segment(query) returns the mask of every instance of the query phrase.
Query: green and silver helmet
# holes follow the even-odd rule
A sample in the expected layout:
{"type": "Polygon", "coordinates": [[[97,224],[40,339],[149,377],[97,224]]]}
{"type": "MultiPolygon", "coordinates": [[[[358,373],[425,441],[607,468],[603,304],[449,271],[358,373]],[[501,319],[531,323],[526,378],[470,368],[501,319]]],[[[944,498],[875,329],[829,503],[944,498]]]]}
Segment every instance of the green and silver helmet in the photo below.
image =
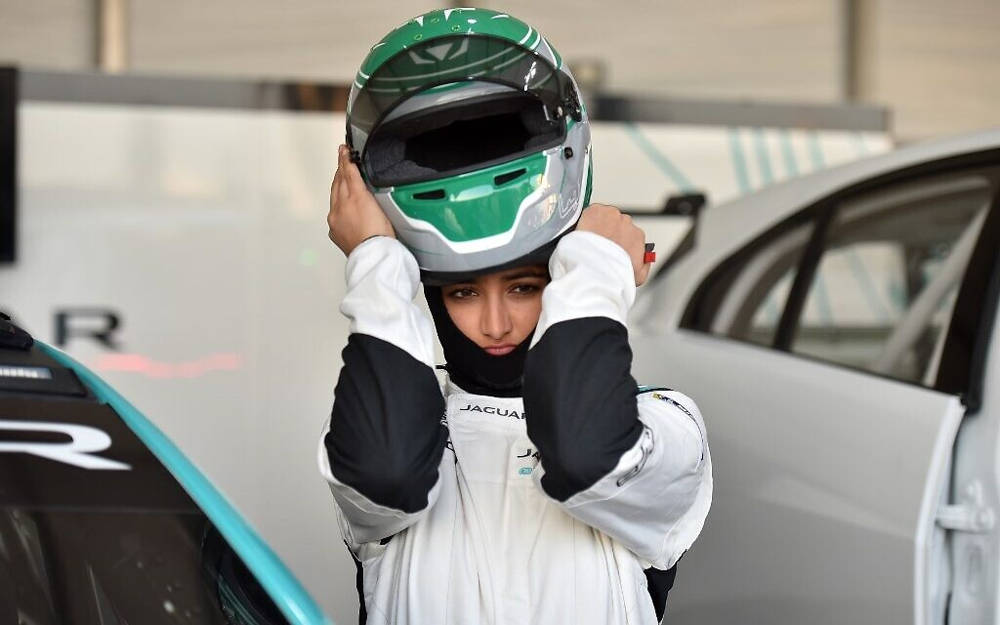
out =
{"type": "Polygon", "coordinates": [[[406,22],[372,47],[353,83],[347,106],[347,141],[363,176],[402,241],[416,257],[425,282],[443,284],[507,267],[546,261],[558,238],[572,228],[589,200],[592,174],[590,125],[576,83],[560,57],[542,35],[528,25],[504,13],[480,9],[459,8],[432,11],[406,22]]]}

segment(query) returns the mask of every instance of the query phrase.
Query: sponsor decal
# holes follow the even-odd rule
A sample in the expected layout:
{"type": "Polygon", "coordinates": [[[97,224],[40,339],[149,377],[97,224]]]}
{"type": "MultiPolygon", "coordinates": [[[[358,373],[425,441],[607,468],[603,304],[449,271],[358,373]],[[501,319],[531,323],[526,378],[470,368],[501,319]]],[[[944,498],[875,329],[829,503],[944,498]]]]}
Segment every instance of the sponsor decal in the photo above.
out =
{"type": "Polygon", "coordinates": [[[49,380],[53,378],[51,372],[48,368],[42,367],[7,366],[0,366],[0,377],[7,378],[32,379],[35,380],[49,380]]]}
{"type": "Polygon", "coordinates": [[[537,451],[532,448],[528,447],[525,452],[526,453],[516,456],[518,458],[526,458],[530,457],[536,459],[540,459],[540,455],[537,451]]]}
{"type": "Polygon", "coordinates": [[[668,396],[662,394],[658,392],[653,392],[652,397],[670,404],[676,407],[689,417],[694,418],[692,414],[681,404],[668,396]]]}
{"type": "Polygon", "coordinates": [[[486,414],[490,414],[517,419],[523,419],[524,417],[523,413],[513,409],[500,408],[493,406],[481,406],[473,404],[467,404],[466,406],[459,409],[459,411],[480,412],[486,414]]]}
{"type": "Polygon", "coordinates": [[[111,438],[104,432],[96,428],[78,424],[5,420],[0,420],[0,430],[55,433],[67,436],[70,440],[65,442],[12,441],[0,443],[0,453],[25,453],[85,469],[94,470],[129,470],[130,466],[124,463],[100,457],[92,454],[107,450],[111,445],[111,438]]]}
{"type": "Polygon", "coordinates": [[[535,467],[540,459],[540,454],[535,448],[528,446],[518,448],[524,449],[524,453],[516,454],[515,457],[518,461],[519,466],[516,471],[519,476],[530,476],[533,472],[535,467]]]}

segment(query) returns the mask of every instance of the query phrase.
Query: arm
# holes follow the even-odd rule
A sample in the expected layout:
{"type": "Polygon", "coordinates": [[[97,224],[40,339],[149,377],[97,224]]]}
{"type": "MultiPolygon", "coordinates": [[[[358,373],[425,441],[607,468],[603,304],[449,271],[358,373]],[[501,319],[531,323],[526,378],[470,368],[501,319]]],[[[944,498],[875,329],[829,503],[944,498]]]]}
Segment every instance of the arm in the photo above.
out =
{"type": "Polygon", "coordinates": [[[344,151],[331,196],[331,238],[348,256],[346,268],[346,292],[340,310],[350,321],[350,336],[342,355],[343,364],[336,387],[332,414],[319,446],[319,469],[332,489],[345,539],[351,548],[394,535],[417,520],[433,503],[437,495],[438,468],[448,434],[441,422],[445,404],[433,368],[433,331],[430,321],[413,302],[419,283],[419,271],[414,257],[394,237],[374,199],[367,193],[354,166],[345,161],[344,151]],[[359,224],[357,219],[368,216],[374,225],[359,224]],[[353,185],[353,192],[344,189],[343,185],[353,185]]]}
{"type": "Polygon", "coordinates": [[[592,232],[578,231],[561,240],[549,264],[553,280],[543,294],[543,310],[525,366],[524,395],[528,435],[540,450],[542,471],[537,472],[540,487],[571,515],[615,538],[657,569],[666,570],[673,566],[699,534],[711,501],[711,468],[702,420],[694,403],[679,393],[663,390],[639,393],[630,372],[631,355],[625,321],[634,297],[637,274],[628,254],[616,243],[592,232]]]}

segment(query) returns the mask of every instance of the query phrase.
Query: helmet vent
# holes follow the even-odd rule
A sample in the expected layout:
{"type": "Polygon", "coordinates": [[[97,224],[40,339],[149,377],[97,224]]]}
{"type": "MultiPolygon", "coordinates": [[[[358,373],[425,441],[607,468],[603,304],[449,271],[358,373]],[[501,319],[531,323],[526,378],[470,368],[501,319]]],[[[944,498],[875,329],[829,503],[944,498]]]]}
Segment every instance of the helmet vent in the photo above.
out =
{"type": "Polygon", "coordinates": [[[445,189],[436,189],[434,190],[414,193],[412,197],[416,200],[440,200],[445,198],[445,189]]]}
{"type": "Polygon", "coordinates": [[[494,181],[494,186],[501,186],[520,177],[526,173],[526,168],[521,168],[516,170],[495,176],[494,181]]]}

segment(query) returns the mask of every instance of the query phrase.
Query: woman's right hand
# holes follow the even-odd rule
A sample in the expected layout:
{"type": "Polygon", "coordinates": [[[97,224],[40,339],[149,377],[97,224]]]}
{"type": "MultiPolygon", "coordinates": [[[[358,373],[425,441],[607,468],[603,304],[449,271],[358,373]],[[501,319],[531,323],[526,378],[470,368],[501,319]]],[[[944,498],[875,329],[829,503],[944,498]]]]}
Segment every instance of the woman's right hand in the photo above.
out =
{"type": "Polygon", "coordinates": [[[356,164],[350,161],[348,146],[340,145],[338,152],[338,168],[334,176],[331,188],[330,207],[327,219],[329,230],[329,237],[347,257],[362,242],[374,236],[385,236],[396,238],[390,222],[365,184],[356,164]]]}

